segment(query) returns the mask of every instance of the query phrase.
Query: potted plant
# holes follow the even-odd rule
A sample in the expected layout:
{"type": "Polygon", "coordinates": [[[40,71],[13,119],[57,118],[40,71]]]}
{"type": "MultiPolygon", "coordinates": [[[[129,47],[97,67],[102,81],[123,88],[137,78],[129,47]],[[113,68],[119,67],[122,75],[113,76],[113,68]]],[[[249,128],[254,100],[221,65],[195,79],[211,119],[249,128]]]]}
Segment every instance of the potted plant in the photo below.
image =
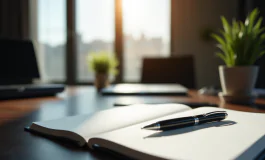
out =
{"type": "Polygon", "coordinates": [[[259,15],[259,9],[254,9],[246,18],[245,22],[233,20],[231,25],[229,24],[225,17],[221,17],[223,28],[218,36],[216,33],[211,36],[218,42],[217,46],[221,51],[217,53],[217,56],[221,58],[225,62],[226,66],[219,66],[219,72],[222,90],[222,95],[235,96],[251,96],[254,94],[252,92],[257,78],[258,70],[258,66],[253,65],[258,59],[265,54],[264,45],[265,35],[264,30],[265,28],[261,26],[262,24],[262,19],[259,15]]]}
{"type": "Polygon", "coordinates": [[[113,53],[105,52],[94,52],[89,54],[88,53],[88,57],[87,61],[89,66],[89,69],[93,71],[95,74],[95,79],[94,83],[97,89],[100,90],[105,87],[109,84],[109,77],[112,73],[112,75],[116,75],[118,72],[116,68],[118,65],[118,61],[114,54],[113,53]]]}

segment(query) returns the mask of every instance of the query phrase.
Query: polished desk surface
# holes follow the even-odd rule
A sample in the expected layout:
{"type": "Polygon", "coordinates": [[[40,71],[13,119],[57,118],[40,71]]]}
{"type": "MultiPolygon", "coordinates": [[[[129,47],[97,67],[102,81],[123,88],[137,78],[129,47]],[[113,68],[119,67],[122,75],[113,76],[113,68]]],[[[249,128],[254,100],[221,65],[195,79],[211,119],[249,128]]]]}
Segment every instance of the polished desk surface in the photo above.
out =
{"type": "Polygon", "coordinates": [[[47,120],[76,115],[89,113],[105,109],[112,108],[116,100],[121,101],[121,100],[140,103],[156,101],[157,102],[161,100],[163,102],[167,101],[194,102],[206,102],[218,104],[222,108],[251,112],[265,112],[265,99],[258,99],[256,102],[257,105],[251,106],[238,105],[230,104],[226,104],[217,97],[213,96],[198,95],[196,91],[189,91],[189,96],[185,97],[173,96],[103,96],[97,93],[93,86],[88,86],[86,87],[82,86],[80,87],[69,87],[62,93],[61,93],[56,97],[48,97],[13,100],[0,101],[0,159],[39,159],[43,160],[50,159],[76,160],[105,159],[115,159],[114,157],[108,154],[104,154],[97,152],[92,152],[85,148],[81,149],[71,145],[54,140],[41,137],[24,131],[23,128],[31,124],[30,122],[47,120]]]}

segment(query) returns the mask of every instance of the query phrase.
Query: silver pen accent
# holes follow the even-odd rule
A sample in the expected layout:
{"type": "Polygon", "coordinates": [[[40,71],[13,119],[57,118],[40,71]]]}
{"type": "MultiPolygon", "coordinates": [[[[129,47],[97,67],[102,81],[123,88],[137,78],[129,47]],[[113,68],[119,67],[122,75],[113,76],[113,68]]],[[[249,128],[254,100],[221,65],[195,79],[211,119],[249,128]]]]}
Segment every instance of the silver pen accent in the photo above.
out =
{"type": "Polygon", "coordinates": [[[141,129],[147,129],[148,128],[150,130],[159,130],[160,128],[160,124],[158,123],[154,124],[152,124],[144,127],[141,129]]]}
{"type": "Polygon", "coordinates": [[[200,124],[199,123],[199,118],[195,116],[194,117],[194,125],[200,124]]]}

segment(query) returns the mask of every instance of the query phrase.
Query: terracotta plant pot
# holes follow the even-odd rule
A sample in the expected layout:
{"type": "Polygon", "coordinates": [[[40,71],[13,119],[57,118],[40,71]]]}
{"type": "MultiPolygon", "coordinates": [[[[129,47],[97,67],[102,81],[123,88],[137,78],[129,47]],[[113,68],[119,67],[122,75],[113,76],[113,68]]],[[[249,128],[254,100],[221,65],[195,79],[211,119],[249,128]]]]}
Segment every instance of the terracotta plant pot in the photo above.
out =
{"type": "Polygon", "coordinates": [[[251,96],[253,93],[253,88],[254,88],[257,77],[258,71],[258,66],[241,66],[233,67],[219,66],[219,72],[221,85],[222,89],[222,93],[223,95],[236,96],[251,96]]]}
{"type": "Polygon", "coordinates": [[[102,89],[103,88],[107,87],[109,85],[108,74],[100,73],[96,73],[95,77],[95,81],[94,84],[98,91],[102,89]]]}

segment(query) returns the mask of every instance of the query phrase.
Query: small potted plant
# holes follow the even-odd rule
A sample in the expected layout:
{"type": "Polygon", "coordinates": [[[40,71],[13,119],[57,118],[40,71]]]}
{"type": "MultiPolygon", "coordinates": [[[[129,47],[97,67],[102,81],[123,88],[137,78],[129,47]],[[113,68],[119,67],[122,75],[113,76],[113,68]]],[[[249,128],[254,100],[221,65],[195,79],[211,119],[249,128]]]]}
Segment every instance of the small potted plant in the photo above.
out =
{"type": "Polygon", "coordinates": [[[89,53],[88,56],[87,63],[88,61],[89,69],[92,70],[95,74],[95,79],[94,83],[97,89],[100,90],[105,87],[109,84],[109,77],[112,73],[112,75],[116,75],[118,72],[116,68],[118,65],[118,61],[114,54],[113,53],[105,52],[92,52],[94,53],[89,53]]]}
{"type": "Polygon", "coordinates": [[[216,33],[211,36],[218,42],[217,46],[221,51],[217,53],[217,56],[221,58],[225,62],[226,66],[219,66],[219,72],[222,89],[222,94],[230,96],[253,96],[252,92],[257,78],[258,70],[258,66],[254,65],[257,59],[258,59],[265,54],[264,46],[265,38],[264,27],[262,27],[262,19],[259,15],[259,9],[254,9],[246,18],[245,22],[233,20],[231,24],[229,24],[225,17],[221,17],[223,28],[218,36],[216,33]]]}

